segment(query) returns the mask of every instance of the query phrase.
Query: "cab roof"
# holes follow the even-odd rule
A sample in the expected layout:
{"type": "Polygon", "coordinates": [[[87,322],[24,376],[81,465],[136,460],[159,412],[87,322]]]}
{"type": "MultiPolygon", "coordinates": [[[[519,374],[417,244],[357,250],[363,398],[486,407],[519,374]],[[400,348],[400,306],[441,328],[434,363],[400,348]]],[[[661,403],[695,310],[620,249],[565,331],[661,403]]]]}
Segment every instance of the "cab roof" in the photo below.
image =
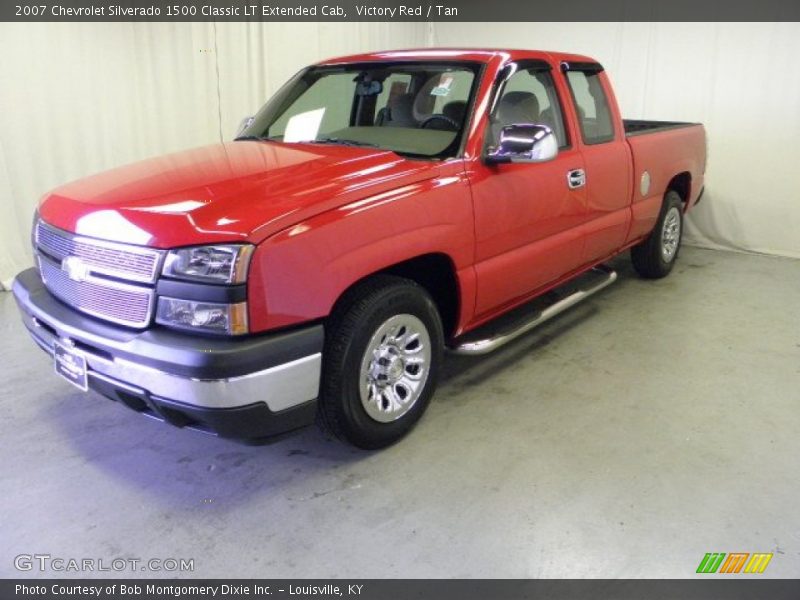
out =
{"type": "Polygon", "coordinates": [[[493,59],[512,60],[534,59],[545,60],[555,65],[562,61],[594,63],[598,61],[590,57],[576,54],[535,50],[487,48],[442,48],[430,47],[424,48],[402,49],[352,55],[326,59],[316,64],[327,65],[379,61],[429,60],[434,61],[460,61],[488,63],[493,59]]]}

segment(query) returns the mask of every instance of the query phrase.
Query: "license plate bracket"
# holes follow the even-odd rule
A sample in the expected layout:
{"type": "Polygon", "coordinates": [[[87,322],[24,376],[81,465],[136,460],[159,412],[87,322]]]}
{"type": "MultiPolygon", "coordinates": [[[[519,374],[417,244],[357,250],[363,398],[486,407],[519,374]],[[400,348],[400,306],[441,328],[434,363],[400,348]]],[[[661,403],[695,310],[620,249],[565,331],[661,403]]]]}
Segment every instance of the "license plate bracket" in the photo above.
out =
{"type": "Polygon", "coordinates": [[[83,391],[88,391],[88,382],[87,365],[85,356],[75,351],[70,347],[56,341],[53,346],[54,350],[54,364],[55,372],[70,383],[83,391]]]}

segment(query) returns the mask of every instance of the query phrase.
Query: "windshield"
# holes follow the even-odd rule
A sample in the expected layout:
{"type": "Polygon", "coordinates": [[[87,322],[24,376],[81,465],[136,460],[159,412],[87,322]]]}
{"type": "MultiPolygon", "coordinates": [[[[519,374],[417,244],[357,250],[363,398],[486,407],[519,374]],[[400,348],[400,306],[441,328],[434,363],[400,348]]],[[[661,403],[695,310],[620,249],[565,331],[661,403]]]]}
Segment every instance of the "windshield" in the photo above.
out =
{"type": "Polygon", "coordinates": [[[250,125],[236,139],[264,139],[289,143],[315,143],[371,146],[411,156],[443,158],[457,154],[464,125],[469,113],[479,65],[471,63],[372,63],[315,67],[304,70],[287,83],[261,110],[250,125]]]}

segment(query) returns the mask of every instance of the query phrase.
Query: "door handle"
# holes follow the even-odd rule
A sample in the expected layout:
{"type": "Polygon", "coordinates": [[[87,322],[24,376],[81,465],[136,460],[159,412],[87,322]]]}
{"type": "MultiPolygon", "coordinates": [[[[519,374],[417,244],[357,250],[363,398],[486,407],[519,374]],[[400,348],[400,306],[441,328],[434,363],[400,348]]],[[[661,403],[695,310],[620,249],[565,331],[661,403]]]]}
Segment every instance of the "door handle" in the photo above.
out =
{"type": "Polygon", "coordinates": [[[585,186],[586,182],[586,175],[584,169],[576,169],[567,172],[567,181],[569,189],[574,189],[579,188],[585,186]]]}

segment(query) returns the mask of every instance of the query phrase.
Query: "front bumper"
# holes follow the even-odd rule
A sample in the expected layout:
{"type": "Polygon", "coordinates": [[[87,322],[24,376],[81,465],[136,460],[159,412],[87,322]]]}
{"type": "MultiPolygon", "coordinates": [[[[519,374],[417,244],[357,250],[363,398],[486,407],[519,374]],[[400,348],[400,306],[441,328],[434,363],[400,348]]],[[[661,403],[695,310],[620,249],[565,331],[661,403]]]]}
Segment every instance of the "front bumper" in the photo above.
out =
{"type": "Polygon", "coordinates": [[[156,327],[145,331],[135,331],[105,323],[71,309],[50,294],[42,282],[37,270],[32,268],[20,273],[14,282],[13,291],[25,325],[38,345],[52,356],[54,340],[61,340],[86,357],[90,388],[133,409],[181,427],[189,427],[231,438],[254,439],[266,438],[310,424],[314,420],[321,368],[323,328],[318,324],[286,332],[233,339],[199,337],[156,327]]]}

